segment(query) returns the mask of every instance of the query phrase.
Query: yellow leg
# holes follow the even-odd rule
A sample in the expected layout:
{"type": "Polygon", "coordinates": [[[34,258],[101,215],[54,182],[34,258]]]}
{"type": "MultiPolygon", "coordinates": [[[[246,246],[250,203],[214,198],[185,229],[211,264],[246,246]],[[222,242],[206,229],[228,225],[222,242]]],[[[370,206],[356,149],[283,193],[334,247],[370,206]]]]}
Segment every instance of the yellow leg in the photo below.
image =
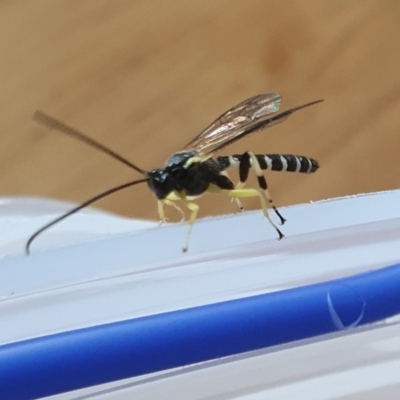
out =
{"type": "Polygon", "coordinates": [[[243,198],[247,197],[249,198],[254,197],[258,197],[260,200],[262,210],[264,215],[275,229],[279,236],[279,240],[283,238],[284,236],[282,233],[274,223],[269,216],[267,203],[264,197],[259,190],[255,189],[242,189],[244,188],[228,190],[222,189],[210,184],[209,192],[219,193],[223,193],[230,197],[236,198],[243,198]]]}
{"type": "Polygon", "coordinates": [[[180,207],[176,205],[175,201],[181,201],[190,212],[189,221],[189,228],[187,233],[185,245],[183,248],[183,252],[187,252],[188,249],[189,239],[193,225],[196,219],[198,213],[199,207],[197,204],[190,201],[182,194],[181,198],[178,200],[176,200],[176,197],[172,195],[173,199],[167,198],[162,200],[158,200],[158,212],[160,219],[160,224],[164,223],[166,220],[164,212],[164,204],[174,207],[182,216],[185,220],[185,215],[183,211],[180,207]]]}
{"type": "Polygon", "coordinates": [[[238,198],[236,197],[237,198],[233,198],[232,201],[235,201],[240,211],[243,212],[244,210],[244,208],[242,204],[238,198]]]}
{"type": "MultiPolygon", "coordinates": [[[[237,205],[240,211],[243,212],[244,210],[244,208],[242,204],[238,198],[232,198],[232,203],[234,200],[237,205]]],[[[230,178],[227,172],[225,171],[221,171],[220,174],[226,176],[229,180],[230,178]]]]}
{"type": "Polygon", "coordinates": [[[168,199],[163,199],[165,200],[158,200],[158,212],[160,220],[159,225],[161,225],[167,221],[168,220],[165,216],[164,209],[164,205],[167,205],[173,207],[182,217],[182,221],[186,220],[185,219],[185,214],[181,208],[175,204],[175,202],[168,199]]]}
{"type": "Polygon", "coordinates": [[[164,202],[165,204],[170,206],[174,208],[181,216],[182,217],[181,221],[182,223],[185,219],[185,214],[183,210],[178,206],[177,206],[175,202],[167,199],[168,200],[164,200],[164,202]]]}
{"type": "Polygon", "coordinates": [[[198,213],[199,207],[197,204],[184,199],[185,200],[182,200],[183,203],[191,212],[189,219],[189,228],[187,233],[186,242],[185,246],[183,248],[183,252],[187,252],[188,250],[189,239],[193,225],[196,219],[198,213]]]}
{"type": "MultiPolygon", "coordinates": [[[[237,204],[240,210],[240,211],[244,211],[244,208],[239,199],[240,198],[234,197],[236,198],[233,198],[237,204]]],[[[240,189],[244,188],[244,183],[239,182],[236,186],[235,189],[240,189]]]]}
{"type": "Polygon", "coordinates": [[[165,215],[164,210],[164,206],[165,200],[158,200],[157,204],[157,208],[159,217],[159,225],[161,225],[167,221],[165,215]]]}

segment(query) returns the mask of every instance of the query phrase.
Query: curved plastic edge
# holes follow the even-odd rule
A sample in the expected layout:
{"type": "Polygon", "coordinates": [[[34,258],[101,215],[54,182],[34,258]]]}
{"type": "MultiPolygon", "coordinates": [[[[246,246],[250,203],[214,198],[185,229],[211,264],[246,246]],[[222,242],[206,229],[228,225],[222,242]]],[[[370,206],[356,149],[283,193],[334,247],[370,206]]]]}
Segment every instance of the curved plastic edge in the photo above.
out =
{"type": "Polygon", "coordinates": [[[290,342],[374,322],[400,313],[400,263],[387,268],[350,277],[293,289],[144,317],[71,331],[0,346],[0,398],[12,400],[39,398],[100,384],[250,351],[290,342]]]}

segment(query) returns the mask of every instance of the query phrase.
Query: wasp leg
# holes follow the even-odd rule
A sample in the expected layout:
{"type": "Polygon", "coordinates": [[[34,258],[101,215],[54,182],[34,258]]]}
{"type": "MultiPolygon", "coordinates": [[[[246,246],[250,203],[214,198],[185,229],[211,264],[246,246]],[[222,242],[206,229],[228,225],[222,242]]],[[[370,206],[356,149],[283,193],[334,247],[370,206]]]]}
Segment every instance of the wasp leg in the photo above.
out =
{"type": "Polygon", "coordinates": [[[260,200],[262,210],[264,215],[268,220],[270,224],[274,227],[278,234],[278,240],[281,240],[284,236],[283,234],[270,218],[268,211],[268,207],[266,202],[263,196],[258,189],[247,189],[243,188],[239,189],[232,189],[230,190],[218,188],[218,187],[214,185],[210,185],[209,192],[212,193],[223,193],[231,197],[245,198],[254,197],[258,197],[260,200]]]}
{"type": "MultiPolygon", "coordinates": [[[[232,201],[236,201],[235,202],[237,205],[240,211],[243,212],[244,210],[244,208],[242,204],[238,198],[232,198],[232,201]]],[[[228,173],[225,171],[221,171],[220,174],[227,177],[230,180],[228,173]]]]}
{"type": "Polygon", "coordinates": [[[182,217],[181,221],[182,223],[185,219],[185,214],[184,212],[175,202],[168,199],[163,199],[165,200],[158,200],[158,212],[160,220],[159,225],[161,225],[164,223],[168,220],[165,216],[164,209],[164,205],[167,205],[173,207],[181,216],[182,217]]]}
{"type": "Polygon", "coordinates": [[[157,203],[157,207],[159,218],[159,226],[161,226],[164,222],[165,224],[167,220],[165,216],[164,209],[165,200],[158,200],[157,203]]]}
{"type": "Polygon", "coordinates": [[[244,208],[242,204],[239,199],[240,198],[235,197],[237,198],[232,198],[232,201],[236,201],[235,202],[237,205],[240,211],[243,212],[244,210],[244,208]]]}
{"type": "Polygon", "coordinates": [[[239,189],[243,188],[248,177],[250,168],[253,169],[256,175],[260,189],[263,194],[269,205],[279,217],[282,226],[286,221],[286,220],[280,213],[274,204],[271,196],[269,192],[267,183],[265,177],[264,177],[258,160],[256,156],[251,152],[245,152],[241,158],[239,166],[239,173],[240,181],[235,188],[239,189]]]}
{"type": "Polygon", "coordinates": [[[189,219],[189,227],[186,238],[186,243],[182,250],[184,251],[182,252],[186,252],[188,251],[189,239],[191,232],[199,210],[199,206],[195,203],[189,201],[185,199],[182,199],[183,204],[188,208],[191,212],[189,219]]]}
{"type": "Polygon", "coordinates": [[[185,219],[185,214],[183,210],[173,201],[166,199],[168,200],[164,200],[165,204],[170,206],[174,208],[181,216],[181,221],[182,223],[185,219]]]}
{"type": "Polygon", "coordinates": [[[174,203],[177,201],[181,201],[190,212],[189,221],[189,228],[187,233],[185,246],[182,248],[183,252],[187,252],[188,250],[189,239],[193,225],[196,219],[198,213],[199,207],[197,204],[192,202],[187,199],[185,195],[181,194],[180,197],[176,197],[176,193],[172,193],[165,199],[158,201],[158,210],[161,221],[165,221],[164,208],[163,210],[164,204],[170,205],[175,208],[179,212],[180,212],[184,219],[185,214],[181,208],[174,203]]]}

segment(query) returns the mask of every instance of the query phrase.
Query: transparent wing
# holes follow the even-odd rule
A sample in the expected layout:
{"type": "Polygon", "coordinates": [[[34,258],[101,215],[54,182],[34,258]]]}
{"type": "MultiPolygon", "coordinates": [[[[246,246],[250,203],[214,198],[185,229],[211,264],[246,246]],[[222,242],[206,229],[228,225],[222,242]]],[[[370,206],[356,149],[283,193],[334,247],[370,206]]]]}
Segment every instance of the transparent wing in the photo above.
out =
{"type": "Polygon", "coordinates": [[[322,101],[322,100],[315,101],[283,112],[279,114],[273,115],[279,110],[282,98],[278,93],[268,93],[255,96],[245,100],[227,111],[219,117],[208,127],[204,130],[185,146],[185,149],[191,149],[196,150],[199,154],[204,155],[208,154],[220,149],[249,134],[281,122],[285,120],[290,114],[300,109],[322,101]]]}
{"type": "Polygon", "coordinates": [[[220,116],[209,126],[198,135],[189,143],[185,147],[185,149],[193,149],[202,154],[206,154],[224,146],[239,137],[247,127],[261,118],[272,114],[278,112],[281,102],[281,95],[274,93],[268,93],[255,96],[247,99],[230,109],[220,116]]]}

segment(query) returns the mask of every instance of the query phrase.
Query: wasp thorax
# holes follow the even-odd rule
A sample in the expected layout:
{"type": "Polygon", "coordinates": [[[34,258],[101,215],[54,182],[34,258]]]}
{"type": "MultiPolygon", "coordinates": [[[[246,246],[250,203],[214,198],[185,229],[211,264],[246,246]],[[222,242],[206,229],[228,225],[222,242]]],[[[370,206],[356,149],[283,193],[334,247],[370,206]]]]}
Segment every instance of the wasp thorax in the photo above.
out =
{"type": "Polygon", "coordinates": [[[198,155],[199,154],[195,151],[183,151],[181,152],[177,152],[175,153],[166,161],[165,166],[166,169],[173,169],[177,167],[183,167],[187,161],[191,158],[198,155]]]}

